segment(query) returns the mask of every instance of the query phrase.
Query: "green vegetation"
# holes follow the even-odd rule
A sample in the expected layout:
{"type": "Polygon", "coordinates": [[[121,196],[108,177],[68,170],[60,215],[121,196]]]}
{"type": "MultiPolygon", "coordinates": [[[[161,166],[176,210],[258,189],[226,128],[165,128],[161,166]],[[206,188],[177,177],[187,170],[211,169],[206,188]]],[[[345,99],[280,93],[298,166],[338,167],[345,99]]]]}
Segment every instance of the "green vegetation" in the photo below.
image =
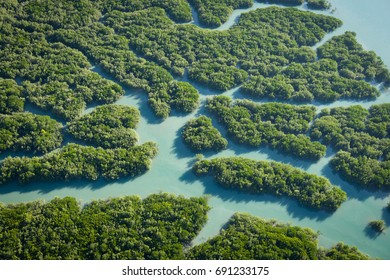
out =
{"type": "Polygon", "coordinates": [[[224,187],[246,192],[258,194],[271,194],[279,196],[287,196],[295,199],[300,203],[306,206],[317,209],[322,209],[330,211],[334,211],[345,201],[347,197],[345,192],[339,188],[332,185],[326,178],[309,174],[291,166],[275,162],[263,161],[258,161],[238,157],[218,158],[210,160],[202,160],[197,162],[193,167],[194,172],[198,175],[212,175],[218,183],[224,187]]]}
{"type": "Polygon", "coordinates": [[[156,143],[148,142],[142,145],[129,148],[106,149],[82,146],[74,144],[70,144],[57,151],[54,151],[41,157],[17,157],[13,158],[9,157],[4,160],[0,168],[0,185],[12,181],[17,181],[20,183],[26,183],[34,181],[60,181],[81,178],[92,180],[96,180],[101,177],[112,180],[122,177],[134,177],[145,173],[151,166],[151,162],[157,153],[156,143]]]}
{"type": "Polygon", "coordinates": [[[265,144],[281,152],[300,158],[312,160],[317,160],[325,155],[326,147],[318,142],[313,142],[305,134],[309,128],[309,124],[313,119],[315,115],[315,107],[311,106],[295,106],[286,104],[274,103],[259,104],[246,100],[237,100],[233,103],[231,98],[224,96],[218,96],[208,100],[207,105],[207,109],[217,116],[218,120],[225,126],[230,136],[238,143],[258,147],[265,144]]]}
{"type": "Polygon", "coordinates": [[[318,249],[317,244],[317,234],[310,229],[287,225],[279,224],[274,221],[267,221],[245,214],[235,214],[228,223],[226,229],[221,230],[219,235],[205,242],[190,249],[187,255],[188,259],[217,260],[292,260],[313,260],[317,259],[338,260],[353,260],[368,259],[368,257],[360,252],[354,247],[350,247],[341,243],[330,249],[318,249]]]}
{"type": "Polygon", "coordinates": [[[199,94],[197,90],[190,84],[185,82],[172,81],[164,86],[154,91],[149,94],[149,103],[156,116],[163,118],[167,118],[172,110],[170,109],[175,109],[180,112],[189,113],[195,110],[199,105],[199,94]]]}
{"type": "Polygon", "coordinates": [[[4,79],[0,78],[0,114],[10,114],[14,112],[22,112],[24,108],[24,99],[22,93],[22,89],[14,80],[8,79],[4,79]]]}
{"type": "Polygon", "coordinates": [[[370,99],[378,97],[380,93],[376,88],[363,81],[350,79],[350,78],[341,77],[337,71],[337,63],[331,60],[326,59],[322,59],[316,62],[308,63],[304,65],[296,63],[291,64],[274,76],[269,78],[262,76],[255,76],[245,83],[242,88],[243,92],[251,96],[281,100],[292,100],[298,102],[309,102],[315,100],[326,102],[334,101],[341,98],[348,99],[370,99]]]}
{"type": "Polygon", "coordinates": [[[211,119],[205,116],[200,116],[199,118],[191,120],[185,125],[182,134],[183,140],[191,149],[195,151],[214,150],[218,151],[226,148],[228,143],[226,139],[225,140],[217,129],[213,127],[211,119]]]}
{"type": "Polygon", "coordinates": [[[383,82],[386,86],[390,86],[390,73],[380,58],[372,51],[365,51],[362,46],[356,40],[356,34],[353,32],[347,32],[343,35],[335,36],[330,40],[320,47],[318,49],[318,55],[320,59],[327,58],[336,61],[338,65],[338,71],[342,77],[350,78],[359,80],[361,79],[374,80],[378,82],[383,82]]]}
{"type": "Polygon", "coordinates": [[[206,221],[208,208],[206,198],[187,198],[164,194],[150,196],[142,200],[138,197],[132,196],[120,198],[115,198],[104,201],[94,201],[81,208],[74,197],[56,198],[47,203],[37,202],[24,203],[11,205],[0,205],[0,226],[2,230],[0,237],[0,259],[98,259],[122,260],[141,259],[184,259],[183,250],[199,232],[206,221]]]}
{"type": "Polygon", "coordinates": [[[347,32],[343,35],[334,37],[318,49],[318,53],[320,60],[305,64],[293,63],[271,76],[266,78],[264,74],[255,75],[242,86],[243,92],[251,96],[281,100],[291,100],[299,102],[308,102],[315,100],[326,102],[330,102],[339,99],[358,99],[362,100],[375,98],[380,95],[379,90],[372,86],[362,79],[375,79],[380,82],[384,81],[386,85],[387,75],[390,75],[383,63],[373,52],[368,52],[363,50],[361,45],[357,43],[354,33],[347,32]]]}
{"type": "Polygon", "coordinates": [[[314,123],[311,129],[310,134],[313,140],[321,140],[324,144],[329,145],[340,152],[331,160],[331,165],[333,169],[341,174],[348,181],[359,184],[365,187],[376,189],[390,188],[390,141],[389,137],[390,119],[390,104],[373,105],[368,111],[360,106],[352,106],[345,108],[340,108],[324,109],[314,123]]]}
{"type": "Polygon", "coordinates": [[[46,153],[55,149],[61,145],[63,138],[61,133],[62,125],[49,117],[45,116],[36,115],[29,113],[15,113],[11,115],[0,115],[0,153],[1,153],[7,150],[16,151],[21,151],[37,153],[46,153]]]}
{"type": "Polygon", "coordinates": [[[369,222],[369,227],[370,227],[374,230],[380,233],[381,233],[385,230],[386,226],[385,222],[382,220],[377,220],[369,222]]]}
{"type": "Polygon", "coordinates": [[[304,0],[258,0],[256,1],[262,3],[278,4],[292,6],[302,5],[304,2],[304,0]]]}
{"type": "MultiPolygon", "coordinates": [[[[294,9],[271,7],[269,8],[256,10],[242,15],[238,23],[227,31],[217,31],[211,32],[192,25],[177,25],[167,17],[165,12],[161,9],[155,8],[129,13],[114,11],[106,15],[103,20],[104,24],[114,29],[118,34],[126,37],[133,50],[140,54],[145,58],[158,64],[177,75],[183,75],[187,66],[190,79],[219,90],[225,90],[243,83],[250,74],[267,71],[271,74],[294,61],[305,62],[315,60],[315,52],[308,47],[320,41],[326,33],[335,29],[341,25],[341,21],[334,18],[301,11],[294,9]],[[236,66],[241,64],[241,69],[236,66]]],[[[65,36],[63,31],[55,38],[72,45],[77,35],[65,36]]]]}
{"type": "Polygon", "coordinates": [[[183,250],[199,232],[206,221],[209,208],[205,198],[187,198],[165,194],[155,194],[142,200],[135,196],[130,196],[100,201],[93,201],[82,207],[73,197],[56,198],[46,204],[40,201],[18,204],[0,205],[0,224],[2,231],[0,238],[0,260],[33,259],[103,259],[107,260],[156,259],[305,259],[369,259],[354,247],[350,247],[341,243],[328,250],[317,248],[317,234],[306,228],[279,224],[274,221],[267,221],[245,214],[235,214],[230,220],[227,227],[217,236],[204,243],[191,248],[187,253],[183,250]]]}
{"type": "Polygon", "coordinates": [[[331,6],[331,4],[326,0],[307,0],[307,4],[310,9],[314,9],[323,10],[329,9],[331,6]]]}
{"type": "Polygon", "coordinates": [[[253,5],[253,0],[224,0],[220,1],[204,0],[188,0],[194,7],[197,11],[200,24],[205,26],[212,27],[217,27],[221,25],[226,22],[228,18],[235,8],[236,9],[243,8],[247,8],[253,5]]]}
{"type": "Polygon", "coordinates": [[[24,94],[30,102],[45,110],[50,110],[55,114],[67,120],[72,120],[81,114],[86,105],[92,103],[111,103],[124,93],[120,86],[89,70],[90,64],[83,54],[60,43],[51,43],[46,40],[45,35],[50,32],[51,28],[45,25],[36,24],[38,30],[31,33],[14,18],[9,15],[3,15],[4,19],[0,28],[0,32],[6,39],[2,41],[0,51],[0,76],[7,78],[19,78],[23,80],[24,94]]]}
{"type": "Polygon", "coordinates": [[[134,146],[138,141],[138,136],[134,129],[138,123],[140,118],[140,113],[138,109],[131,107],[116,105],[104,105],[96,108],[92,113],[85,115],[78,119],[68,124],[67,131],[76,138],[84,141],[89,144],[93,144],[103,148],[126,148],[134,146]]]}

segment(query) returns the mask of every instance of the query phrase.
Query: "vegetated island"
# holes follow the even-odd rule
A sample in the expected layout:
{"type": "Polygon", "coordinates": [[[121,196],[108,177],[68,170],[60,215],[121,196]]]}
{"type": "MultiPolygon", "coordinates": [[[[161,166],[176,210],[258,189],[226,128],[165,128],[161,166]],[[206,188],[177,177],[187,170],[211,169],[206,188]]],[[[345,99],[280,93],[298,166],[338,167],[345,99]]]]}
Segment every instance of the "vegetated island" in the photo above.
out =
{"type": "Polygon", "coordinates": [[[367,260],[368,256],[362,253],[356,248],[340,243],[329,249],[318,248],[318,234],[307,228],[302,228],[295,226],[279,224],[275,221],[268,221],[246,214],[237,213],[230,219],[225,228],[221,230],[220,234],[201,244],[195,246],[190,249],[187,255],[187,259],[216,260],[318,260],[367,260]]]}
{"type": "Polygon", "coordinates": [[[296,106],[287,104],[275,103],[258,104],[248,100],[237,100],[233,101],[230,97],[222,96],[218,96],[207,100],[207,109],[216,116],[221,123],[225,126],[229,134],[235,142],[251,146],[258,147],[262,145],[267,145],[279,151],[299,158],[311,160],[317,160],[324,156],[326,151],[326,147],[317,141],[312,141],[306,134],[309,128],[309,123],[314,119],[315,113],[315,106],[296,106]]]}
{"type": "Polygon", "coordinates": [[[385,229],[386,228],[386,224],[385,221],[381,220],[373,220],[375,221],[370,221],[368,224],[368,226],[376,232],[378,233],[382,233],[385,229]]]}
{"type": "Polygon", "coordinates": [[[185,125],[183,129],[182,136],[184,143],[188,145],[193,151],[200,151],[211,150],[218,151],[222,150],[226,148],[228,143],[226,139],[222,137],[221,133],[212,125],[212,120],[204,115],[199,117],[191,120],[185,125]]]}
{"type": "Polygon", "coordinates": [[[208,160],[200,160],[194,164],[193,169],[196,175],[210,175],[223,187],[239,191],[257,194],[270,194],[280,196],[287,196],[296,200],[301,204],[310,208],[334,211],[347,199],[346,193],[338,187],[332,185],[326,178],[310,174],[293,167],[289,165],[275,162],[252,160],[240,157],[231,157],[229,158],[219,158],[208,160]]]}
{"type": "Polygon", "coordinates": [[[385,104],[374,105],[367,110],[359,105],[342,108],[323,109],[313,124],[310,133],[312,140],[321,140],[324,144],[332,146],[338,152],[334,158],[330,162],[332,169],[348,181],[373,190],[389,190],[390,182],[390,103],[385,104]]]}
{"type": "Polygon", "coordinates": [[[75,144],[70,144],[58,150],[52,152],[40,157],[7,157],[2,163],[0,167],[0,185],[12,181],[17,181],[21,183],[26,183],[36,181],[60,181],[83,178],[91,180],[96,180],[101,177],[107,179],[117,179],[123,177],[134,177],[142,174],[151,168],[152,159],[157,155],[157,145],[152,142],[148,142],[141,145],[128,148],[105,149],[88,146],[83,146],[75,144]]]}
{"type": "Polygon", "coordinates": [[[317,248],[317,235],[311,230],[264,220],[244,214],[235,214],[221,234],[202,244],[189,248],[191,242],[200,231],[206,222],[209,208],[206,198],[187,198],[166,194],[154,194],[142,200],[135,196],[130,196],[99,201],[93,201],[81,207],[74,197],[56,198],[46,204],[40,201],[6,205],[0,204],[0,223],[2,230],[0,237],[0,260],[33,259],[95,259],[123,260],[140,259],[152,260],[161,259],[368,259],[355,248],[340,243],[330,249],[317,248]]]}
{"type": "Polygon", "coordinates": [[[135,129],[140,119],[140,114],[139,110],[133,107],[118,105],[110,105],[97,106],[92,112],[81,117],[72,122],[67,125],[67,131],[76,138],[84,141],[89,144],[93,144],[103,148],[125,148],[134,146],[138,141],[138,136],[135,129]]]}

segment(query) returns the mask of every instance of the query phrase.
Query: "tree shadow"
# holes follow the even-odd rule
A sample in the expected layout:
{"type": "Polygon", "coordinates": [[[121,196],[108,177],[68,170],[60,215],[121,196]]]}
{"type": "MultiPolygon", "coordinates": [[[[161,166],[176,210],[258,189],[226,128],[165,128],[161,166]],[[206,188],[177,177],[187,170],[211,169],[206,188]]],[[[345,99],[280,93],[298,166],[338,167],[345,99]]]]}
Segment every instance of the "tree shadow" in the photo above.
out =
{"type": "Polygon", "coordinates": [[[379,236],[384,233],[382,232],[378,232],[378,231],[373,229],[368,223],[367,225],[364,229],[364,232],[367,237],[371,239],[375,239],[379,237],[379,236]]]}
{"type": "Polygon", "coordinates": [[[386,226],[389,227],[390,227],[390,207],[386,206],[386,207],[382,209],[382,220],[385,221],[386,226]]]}
{"type": "Polygon", "coordinates": [[[25,112],[29,112],[36,115],[47,116],[61,124],[64,125],[66,124],[66,121],[62,118],[54,114],[50,111],[47,111],[40,108],[34,104],[26,100],[25,102],[24,111],[25,112]]]}
{"type": "Polygon", "coordinates": [[[205,187],[204,191],[205,195],[210,195],[214,197],[217,197],[226,202],[237,202],[241,203],[258,202],[266,204],[276,204],[285,207],[290,216],[296,219],[301,220],[307,218],[318,221],[322,221],[332,216],[334,213],[321,210],[312,209],[299,204],[296,200],[285,196],[278,196],[267,194],[252,194],[224,188],[214,181],[213,176],[200,177],[196,176],[190,168],[180,177],[180,181],[189,184],[193,183],[200,180],[205,187]]]}
{"type": "Polygon", "coordinates": [[[147,170],[143,173],[132,177],[130,175],[121,177],[117,179],[107,179],[100,177],[96,180],[92,180],[84,178],[72,178],[68,180],[39,181],[39,180],[28,182],[24,184],[14,180],[0,185],[0,195],[4,195],[15,192],[19,193],[19,194],[32,192],[36,192],[43,195],[49,193],[53,191],[67,188],[80,190],[88,188],[95,191],[96,190],[115,184],[123,185],[133,181],[146,174],[146,173],[151,170],[147,170]]]}

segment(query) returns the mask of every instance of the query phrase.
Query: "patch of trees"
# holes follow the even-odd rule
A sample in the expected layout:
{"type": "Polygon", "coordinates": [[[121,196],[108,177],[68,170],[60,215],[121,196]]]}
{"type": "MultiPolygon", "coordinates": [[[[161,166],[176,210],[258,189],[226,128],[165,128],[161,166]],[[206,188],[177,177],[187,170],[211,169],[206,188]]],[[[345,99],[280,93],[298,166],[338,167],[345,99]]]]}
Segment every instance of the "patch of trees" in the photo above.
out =
{"type": "Polygon", "coordinates": [[[379,90],[364,81],[341,76],[338,71],[338,67],[335,61],[328,59],[322,59],[315,62],[305,64],[293,63],[283,69],[272,77],[265,77],[261,75],[251,77],[242,87],[243,92],[251,96],[265,98],[280,100],[290,100],[298,102],[310,102],[314,100],[325,102],[332,102],[339,99],[357,99],[361,100],[368,99],[374,99],[380,95],[379,90]]]}
{"type": "Polygon", "coordinates": [[[117,105],[104,105],[96,108],[95,110],[88,114],[83,116],[68,124],[67,131],[76,138],[90,144],[96,145],[103,148],[126,148],[134,146],[138,141],[138,136],[135,130],[140,118],[140,113],[138,109],[132,107],[117,105]]]}
{"type": "Polygon", "coordinates": [[[374,230],[379,233],[381,233],[385,230],[386,226],[385,222],[382,220],[376,220],[369,222],[368,226],[374,230]]]}
{"type": "Polygon", "coordinates": [[[307,4],[308,8],[318,10],[325,10],[330,8],[331,7],[330,3],[326,0],[265,0],[257,0],[257,2],[264,3],[277,4],[289,6],[297,6],[302,5],[305,1],[307,4]]]}
{"type": "Polygon", "coordinates": [[[142,145],[129,148],[105,149],[86,146],[82,146],[75,144],[70,144],[58,150],[52,152],[41,157],[17,157],[4,159],[0,167],[0,185],[12,181],[17,181],[20,183],[26,183],[34,181],[60,181],[83,178],[90,180],[96,180],[100,178],[111,180],[123,177],[133,177],[141,175],[150,169],[152,160],[157,155],[157,148],[155,143],[148,142],[142,145]]]}
{"type": "Polygon", "coordinates": [[[149,104],[157,117],[166,118],[170,115],[172,109],[173,109],[179,112],[189,113],[195,110],[199,105],[199,93],[192,85],[187,82],[180,82],[173,80],[168,83],[156,88],[151,90],[149,94],[149,104]]]}
{"type": "Polygon", "coordinates": [[[188,0],[194,7],[197,11],[200,24],[209,27],[217,27],[221,25],[228,20],[229,17],[233,10],[237,9],[250,8],[253,4],[253,0],[224,0],[220,1],[206,0],[188,0]]]}
{"type": "Polygon", "coordinates": [[[198,106],[199,96],[197,90],[188,83],[175,81],[169,72],[156,64],[137,57],[129,48],[129,40],[122,36],[116,35],[114,31],[100,23],[96,23],[87,27],[78,29],[77,31],[69,30],[64,30],[58,31],[51,36],[52,40],[58,40],[72,47],[76,48],[85,54],[92,60],[97,63],[108,73],[125,85],[134,88],[140,88],[146,91],[149,96],[149,103],[152,109],[158,117],[166,118],[170,113],[172,109],[187,113],[192,111],[198,106]]]}
{"type": "Polygon", "coordinates": [[[329,145],[338,151],[337,155],[331,160],[331,165],[333,169],[341,174],[348,181],[367,187],[375,189],[381,189],[390,187],[390,147],[389,130],[390,124],[389,120],[390,104],[373,105],[369,110],[358,105],[345,108],[323,109],[319,116],[314,122],[310,132],[312,139],[317,140],[321,140],[324,144],[329,145]]]}
{"type": "Polygon", "coordinates": [[[154,7],[158,7],[164,9],[171,19],[173,19],[175,22],[182,23],[191,21],[192,17],[191,8],[186,0],[151,0],[133,1],[111,0],[90,0],[95,3],[99,5],[99,9],[104,13],[116,10],[127,12],[132,12],[149,8],[154,7]]]}
{"type": "Polygon", "coordinates": [[[390,187],[390,160],[380,161],[370,158],[366,156],[360,156],[356,157],[351,155],[351,153],[343,151],[339,151],[336,155],[331,161],[330,164],[334,171],[339,172],[342,177],[348,181],[369,188],[376,190],[382,189],[383,190],[388,190],[390,187]]]}
{"type": "Polygon", "coordinates": [[[237,213],[230,219],[226,228],[217,236],[188,250],[184,250],[200,231],[206,222],[209,208],[206,198],[188,198],[166,194],[154,194],[144,199],[134,196],[93,201],[81,207],[74,197],[56,198],[46,203],[39,201],[6,205],[0,204],[0,224],[2,231],[0,238],[0,260],[39,260],[43,259],[62,260],[88,259],[95,260],[126,260],[193,259],[335,259],[350,260],[369,258],[354,247],[350,247],[341,243],[330,249],[318,249],[318,235],[310,229],[295,226],[280,224],[273,220],[268,221],[245,214],[237,213]]]}
{"type": "Polygon", "coordinates": [[[366,255],[359,251],[357,247],[352,247],[347,245],[340,242],[333,247],[329,249],[319,249],[318,259],[323,260],[369,260],[369,256],[366,255]]]}
{"type": "Polygon", "coordinates": [[[102,259],[116,260],[143,259],[184,259],[184,249],[199,232],[206,221],[209,208],[205,198],[187,198],[165,194],[155,194],[142,200],[135,196],[130,196],[100,201],[93,201],[81,207],[74,197],[56,198],[46,204],[40,201],[18,204],[0,205],[0,226],[2,230],[0,237],[0,259],[6,260],[29,259],[91,259],[95,260],[102,259]]]}
{"type": "Polygon", "coordinates": [[[261,72],[252,76],[242,87],[244,92],[256,97],[269,98],[281,100],[291,100],[301,102],[309,102],[313,100],[317,100],[323,102],[331,102],[341,98],[346,99],[370,99],[378,97],[380,93],[377,89],[366,82],[366,80],[375,80],[378,82],[384,82],[385,86],[390,85],[390,73],[380,58],[373,51],[365,51],[355,38],[356,34],[351,32],[346,32],[345,34],[334,37],[322,46],[318,48],[317,53],[320,59],[318,61],[305,64],[293,63],[283,69],[271,69],[261,66],[261,72]],[[273,74],[270,77],[269,70],[273,74]]]}
{"type": "Polygon", "coordinates": [[[15,112],[22,112],[24,108],[24,102],[25,100],[22,93],[22,87],[18,86],[14,80],[0,78],[0,114],[11,114],[15,112]]]}
{"type": "Polygon", "coordinates": [[[309,106],[298,106],[276,103],[268,103],[260,105],[248,100],[238,100],[233,102],[231,98],[224,96],[217,96],[207,101],[207,109],[217,116],[218,120],[225,126],[230,136],[238,143],[258,147],[265,144],[281,152],[300,158],[312,160],[317,160],[325,155],[326,147],[318,142],[313,142],[305,134],[309,128],[309,123],[313,120],[315,113],[315,107],[309,106]]]}
{"type": "Polygon", "coordinates": [[[8,150],[15,151],[21,151],[37,153],[46,153],[55,149],[61,145],[63,139],[61,131],[62,129],[62,125],[54,120],[47,116],[42,116],[29,113],[15,113],[11,115],[4,115],[0,114],[0,153],[8,150]]]}
{"type": "Polygon", "coordinates": [[[307,0],[307,5],[310,9],[325,10],[330,8],[331,6],[331,4],[326,0],[307,0]]]}
{"type": "Polygon", "coordinates": [[[229,221],[225,229],[221,230],[220,234],[201,244],[190,249],[186,258],[201,260],[309,260],[315,260],[319,259],[338,260],[368,259],[368,257],[360,252],[354,247],[350,247],[341,243],[330,249],[318,249],[318,235],[310,229],[294,226],[281,224],[272,220],[268,221],[245,214],[235,214],[229,221]]]}
{"type": "Polygon", "coordinates": [[[166,15],[162,9],[155,8],[129,13],[114,11],[105,15],[103,22],[121,35],[126,36],[132,49],[147,59],[154,62],[177,75],[183,75],[187,67],[191,79],[213,88],[221,90],[225,90],[243,83],[247,78],[249,73],[257,72],[262,69],[271,75],[276,71],[294,61],[304,62],[316,60],[314,51],[307,47],[319,42],[327,32],[331,31],[341,25],[341,21],[334,18],[288,8],[271,7],[264,9],[259,9],[242,15],[239,22],[232,28],[226,31],[217,31],[211,32],[192,25],[176,25],[166,15]]]}
{"type": "Polygon", "coordinates": [[[270,194],[280,196],[287,196],[296,200],[301,204],[313,208],[334,211],[345,201],[347,197],[345,192],[339,188],[332,185],[326,178],[315,175],[309,174],[289,165],[275,162],[262,161],[258,161],[237,157],[220,158],[209,160],[203,160],[199,161],[193,166],[193,170],[198,176],[203,175],[212,175],[218,183],[224,187],[240,191],[258,194],[270,194]]]}
{"type": "MultiPolygon", "coordinates": [[[[85,56],[78,51],[65,46],[61,43],[49,43],[45,37],[51,31],[41,32],[29,32],[19,27],[15,18],[8,18],[0,28],[0,32],[6,39],[1,41],[0,58],[0,76],[13,79],[19,78],[23,81],[23,95],[32,103],[45,110],[50,110],[55,114],[67,120],[71,120],[79,116],[86,105],[93,102],[98,103],[110,103],[116,101],[124,92],[120,86],[89,70],[90,64],[85,56]]],[[[21,106],[20,99],[17,103],[21,106]]]]}
{"type": "Polygon", "coordinates": [[[340,75],[344,77],[360,80],[364,79],[369,80],[374,80],[377,82],[383,82],[386,86],[390,86],[390,73],[380,58],[372,51],[365,51],[362,46],[362,45],[357,42],[355,32],[347,32],[344,34],[339,36],[335,36],[323,45],[317,49],[319,58],[328,58],[337,62],[340,75]]]}
{"type": "Polygon", "coordinates": [[[183,142],[188,145],[191,149],[195,151],[214,150],[218,151],[226,148],[228,143],[226,139],[224,139],[220,132],[212,125],[212,120],[205,116],[201,116],[197,118],[190,120],[184,127],[182,134],[183,142]]]}

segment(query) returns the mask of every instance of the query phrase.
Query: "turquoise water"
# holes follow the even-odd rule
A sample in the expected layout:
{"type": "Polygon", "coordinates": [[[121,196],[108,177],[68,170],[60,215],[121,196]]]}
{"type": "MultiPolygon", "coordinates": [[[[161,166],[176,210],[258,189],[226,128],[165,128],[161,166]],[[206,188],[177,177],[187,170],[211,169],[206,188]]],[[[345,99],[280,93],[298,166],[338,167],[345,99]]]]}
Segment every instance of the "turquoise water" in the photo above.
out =
{"type": "MultiPolygon", "coordinates": [[[[162,122],[156,119],[148,106],[145,93],[127,89],[126,94],[116,103],[136,106],[142,111],[142,118],[137,130],[141,142],[154,141],[158,143],[160,152],[153,162],[152,169],[144,175],[131,180],[127,179],[110,182],[102,180],[94,182],[84,181],[76,181],[56,183],[36,183],[25,186],[9,185],[0,187],[0,202],[19,202],[40,199],[49,200],[54,197],[75,196],[82,203],[95,199],[137,194],[143,197],[153,193],[168,192],[183,195],[187,197],[194,196],[209,195],[212,209],[209,213],[209,221],[193,243],[200,243],[217,234],[233,213],[238,211],[250,213],[254,215],[296,225],[309,227],[320,232],[320,245],[328,247],[340,241],[358,247],[364,252],[376,258],[390,259],[390,235],[385,233],[377,237],[371,236],[365,229],[368,222],[375,219],[384,219],[390,226],[390,214],[383,209],[390,200],[389,193],[371,193],[357,188],[345,182],[331,172],[328,163],[334,152],[329,149],[327,155],[315,164],[296,160],[268,149],[250,149],[229,143],[228,149],[220,153],[208,153],[205,157],[226,156],[242,156],[254,159],[275,160],[288,163],[314,174],[324,175],[330,179],[333,184],[338,185],[347,192],[349,199],[333,214],[320,211],[314,211],[298,206],[296,202],[285,198],[276,198],[272,196],[253,196],[225,190],[216,185],[211,178],[195,178],[190,169],[196,156],[184,146],[180,138],[181,129],[186,122],[195,116],[205,113],[203,104],[194,114],[184,116],[177,114],[162,122]]],[[[333,15],[345,21],[343,26],[325,39],[351,29],[356,32],[359,41],[369,50],[373,50],[382,57],[385,63],[390,67],[390,32],[384,29],[390,25],[389,11],[390,3],[386,0],[340,0],[331,2],[336,9],[333,15]]],[[[366,107],[379,103],[390,102],[390,92],[385,92],[377,100],[370,102],[355,102],[339,101],[319,108],[360,104],[366,107]]],[[[236,22],[239,16],[244,10],[236,10],[226,24],[218,29],[226,29],[236,22]]],[[[202,103],[215,92],[197,86],[202,96],[202,103]]],[[[222,93],[226,95],[239,97],[238,88],[222,93]]],[[[257,4],[252,8],[261,8],[268,5],[257,4]]],[[[224,135],[224,129],[214,122],[224,135]]]]}

